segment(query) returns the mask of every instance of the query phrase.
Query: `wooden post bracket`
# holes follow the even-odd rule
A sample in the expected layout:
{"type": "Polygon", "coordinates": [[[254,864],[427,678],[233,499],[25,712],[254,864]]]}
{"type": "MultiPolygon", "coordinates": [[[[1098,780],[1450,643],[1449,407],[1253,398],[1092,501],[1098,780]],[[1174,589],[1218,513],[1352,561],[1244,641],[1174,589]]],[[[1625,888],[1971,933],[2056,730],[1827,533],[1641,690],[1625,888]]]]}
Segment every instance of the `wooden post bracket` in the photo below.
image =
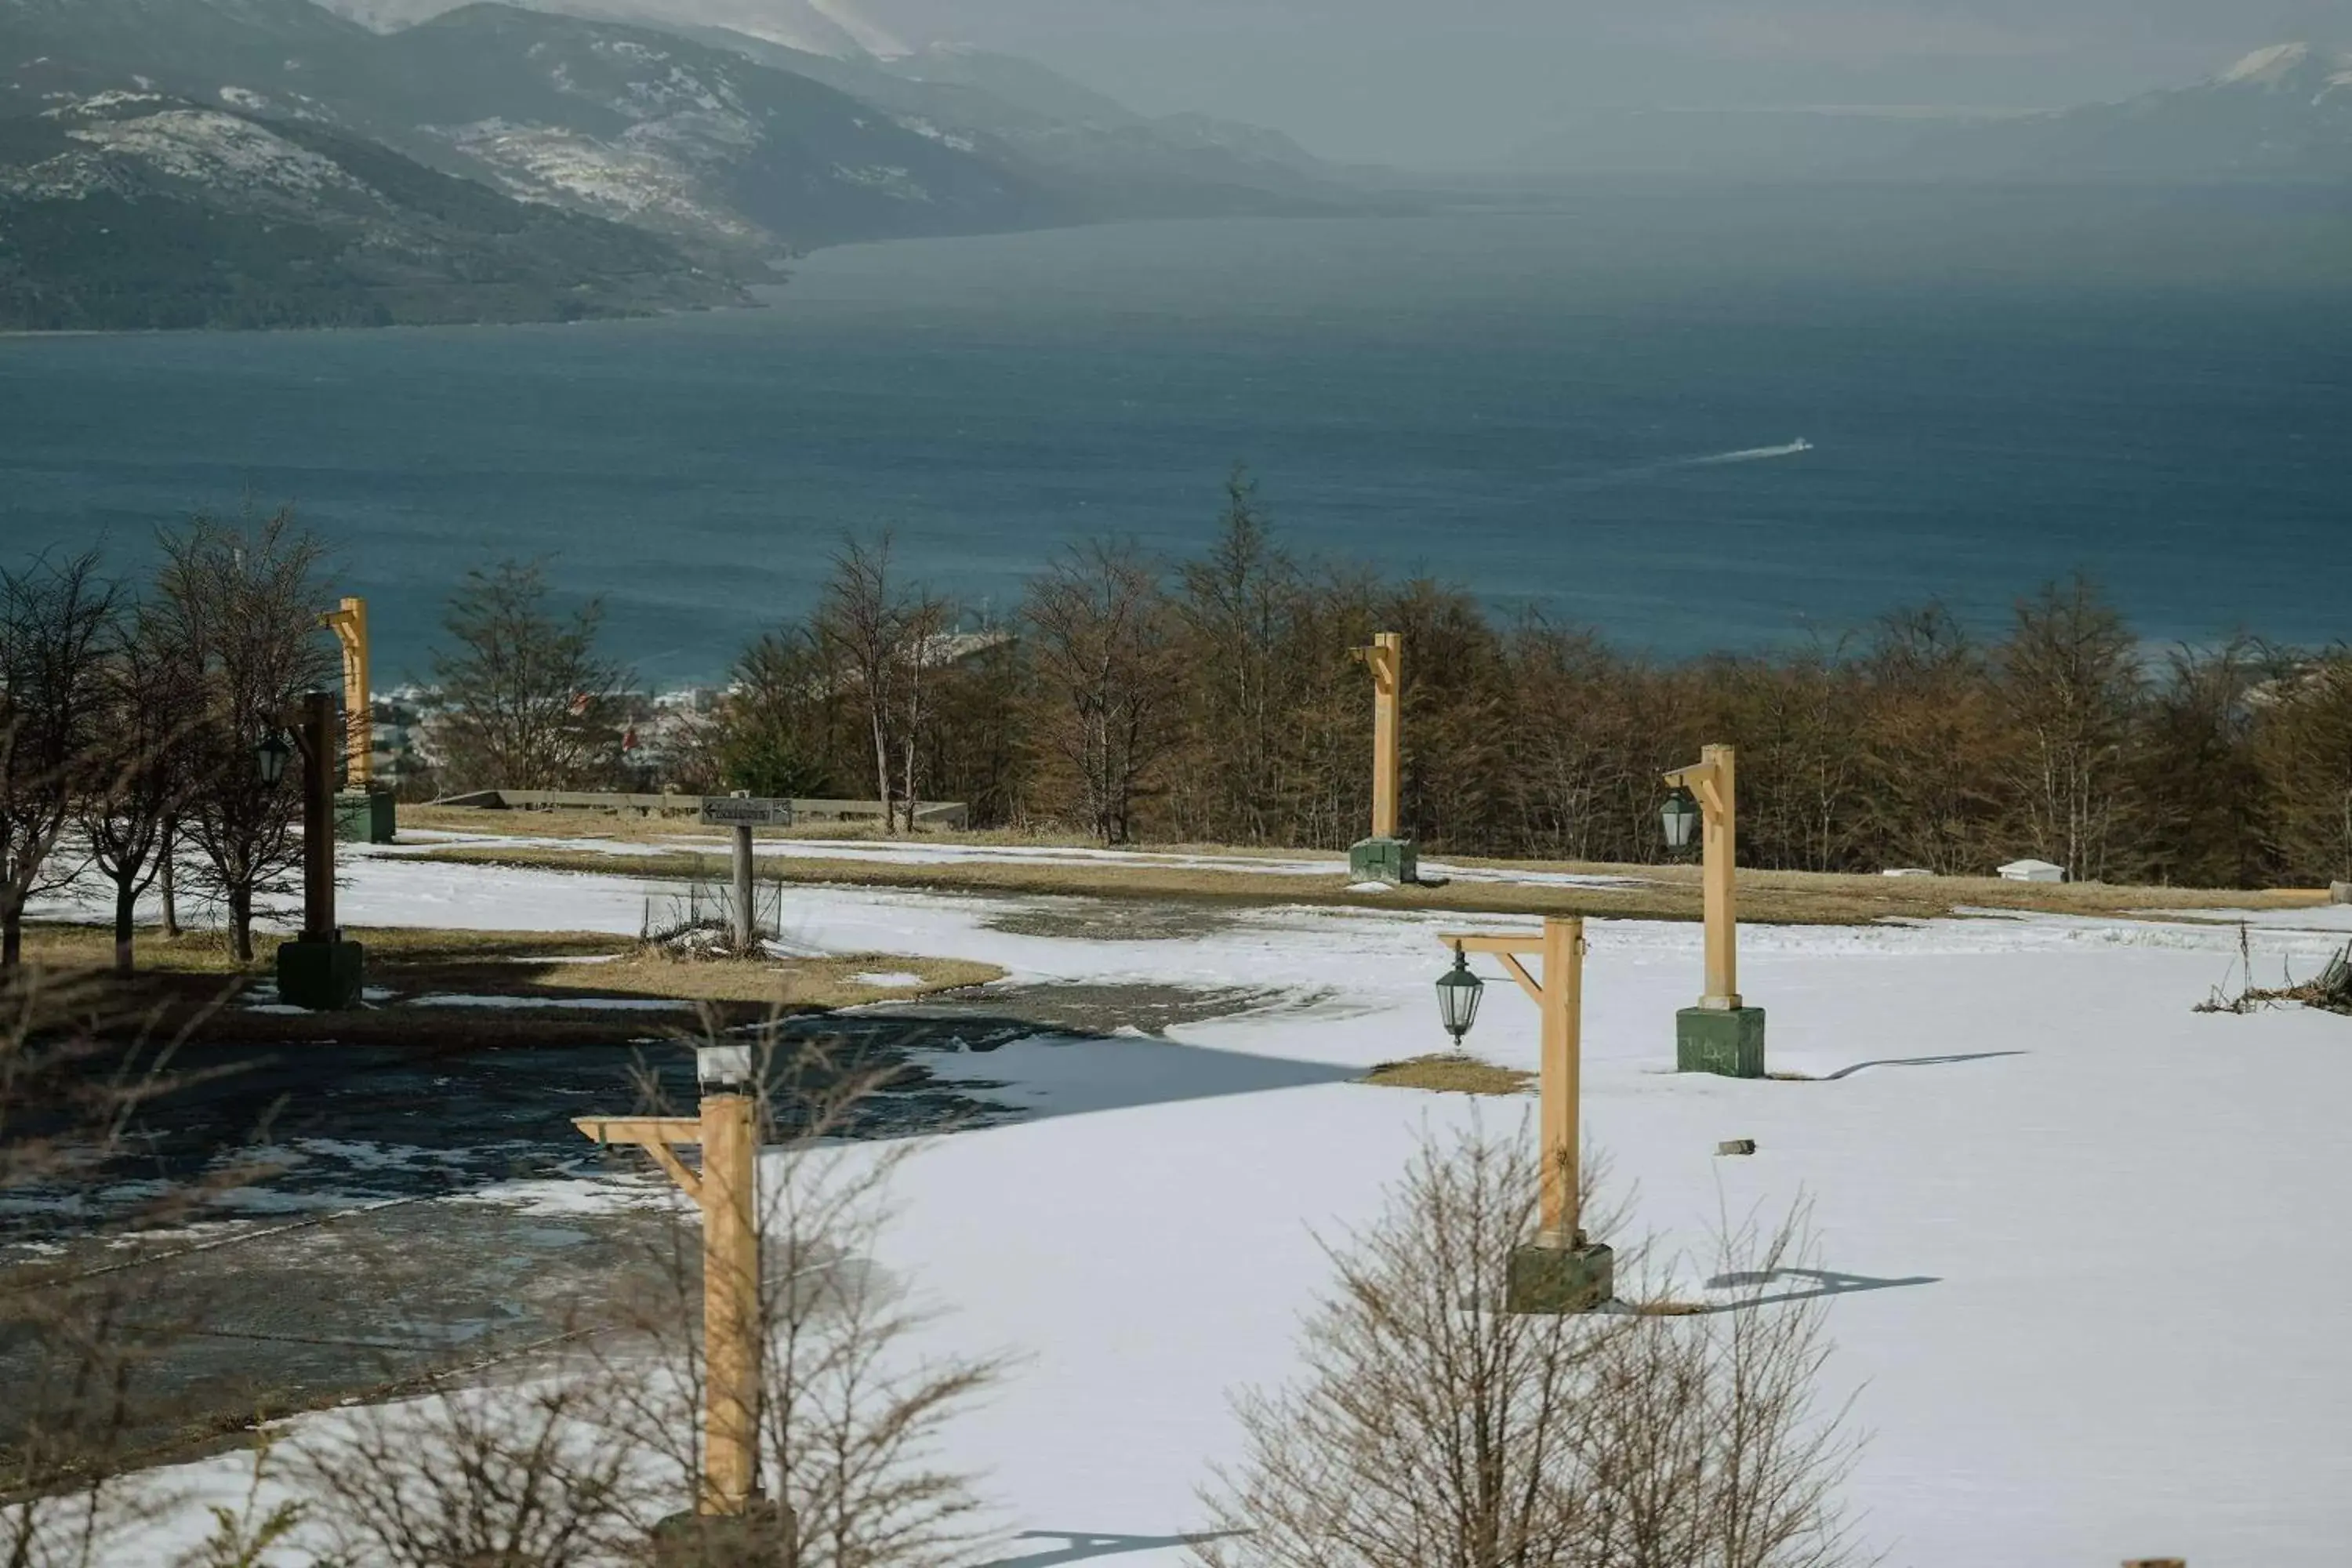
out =
{"type": "Polygon", "coordinates": [[[1738,990],[1737,952],[1737,801],[1735,749],[1727,745],[1706,745],[1699,763],[1664,774],[1667,785],[1690,790],[1701,804],[1704,826],[1703,871],[1706,946],[1706,982],[1700,1007],[1735,1012],[1744,1005],[1738,990]]]}
{"type": "Polygon", "coordinates": [[[686,1166],[674,1151],[678,1146],[699,1146],[704,1137],[699,1118],[619,1118],[575,1117],[574,1126],[601,1147],[622,1144],[644,1148],[688,1196],[699,1206],[704,1199],[702,1176],[686,1166]]]}

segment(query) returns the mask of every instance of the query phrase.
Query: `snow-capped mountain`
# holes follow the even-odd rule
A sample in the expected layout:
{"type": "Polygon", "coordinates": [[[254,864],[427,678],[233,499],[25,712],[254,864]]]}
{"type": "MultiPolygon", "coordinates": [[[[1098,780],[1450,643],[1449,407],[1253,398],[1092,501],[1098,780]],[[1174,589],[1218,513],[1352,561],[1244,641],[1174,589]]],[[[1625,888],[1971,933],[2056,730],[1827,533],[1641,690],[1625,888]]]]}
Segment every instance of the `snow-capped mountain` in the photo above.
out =
{"type": "Polygon", "coordinates": [[[565,319],[738,302],[741,289],[644,231],[506,198],[313,121],[257,119],[233,103],[216,107],[146,90],[109,90],[82,97],[47,94],[41,110],[0,118],[0,325],[32,329],[301,325],[565,319]]]}
{"type": "Polygon", "coordinates": [[[1912,172],[2010,178],[2230,179],[2247,178],[2342,180],[2352,177],[2352,56],[2303,41],[2263,47],[2197,85],[2147,93],[2121,102],[2035,115],[1971,128],[1923,141],[1903,163],[1912,172]]]}
{"type": "Polygon", "coordinates": [[[797,247],[841,240],[1013,226],[1079,216],[1027,176],[814,80],[673,35],[509,5],[473,5],[382,35],[302,0],[0,0],[0,61],[21,62],[0,81],[0,113],[103,91],[155,91],[266,121],[305,121],[380,142],[432,167],[474,179],[518,200],[570,208],[676,236],[751,263],[797,247]]]}
{"type": "MultiPolygon", "coordinates": [[[[1118,216],[1310,209],[1347,199],[1310,156],[1272,133],[1197,119],[1150,120],[1031,65],[969,53],[905,53],[841,0],[703,0],[700,15],[737,15],[832,52],[814,52],[720,26],[604,21],[574,12],[653,4],[653,0],[562,0],[562,7],[403,0],[0,0],[0,325],[13,265],[23,274],[26,203],[70,255],[84,239],[139,231],[105,202],[197,215],[154,237],[184,264],[245,237],[196,221],[259,223],[264,252],[299,226],[325,255],[366,229],[415,231],[418,214],[383,197],[386,182],[528,246],[573,244],[601,258],[569,310],[600,313],[596,267],[625,261],[653,295],[693,303],[725,296],[796,248],[848,240],[992,230],[1118,216]],[[463,189],[430,195],[436,178],[463,189]]],[[[561,273],[543,255],[508,270],[532,280],[561,273]]],[[[479,248],[467,232],[446,237],[452,267],[479,248]]],[[[73,319],[47,306],[15,318],[73,319]]]]}

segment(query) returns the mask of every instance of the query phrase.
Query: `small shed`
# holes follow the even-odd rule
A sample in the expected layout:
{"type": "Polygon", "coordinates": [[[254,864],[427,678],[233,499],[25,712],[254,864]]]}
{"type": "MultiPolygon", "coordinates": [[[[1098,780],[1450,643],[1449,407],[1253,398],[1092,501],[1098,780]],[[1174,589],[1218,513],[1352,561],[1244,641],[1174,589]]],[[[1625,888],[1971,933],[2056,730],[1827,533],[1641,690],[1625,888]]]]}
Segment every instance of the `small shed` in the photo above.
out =
{"type": "Polygon", "coordinates": [[[1999,875],[2005,880],[2039,883],[2060,883],[2066,880],[2066,873],[2063,868],[2044,860],[2024,859],[2007,864],[1999,868],[1999,875]]]}

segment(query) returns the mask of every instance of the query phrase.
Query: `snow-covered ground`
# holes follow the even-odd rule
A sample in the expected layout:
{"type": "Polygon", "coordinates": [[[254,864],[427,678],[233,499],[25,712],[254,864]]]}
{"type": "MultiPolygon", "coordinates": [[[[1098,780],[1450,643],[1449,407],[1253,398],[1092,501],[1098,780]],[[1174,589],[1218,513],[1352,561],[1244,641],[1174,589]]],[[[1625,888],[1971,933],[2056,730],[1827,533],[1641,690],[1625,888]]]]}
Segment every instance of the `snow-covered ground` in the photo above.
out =
{"type": "MultiPolygon", "coordinates": [[[[1348,871],[1348,858],[1338,854],[1244,855],[1207,851],[1160,851],[1067,847],[846,839],[761,838],[756,851],[761,858],[925,865],[984,863],[1220,871],[1272,876],[1335,878],[1348,871]]],[[[403,829],[404,845],[375,851],[394,857],[416,848],[563,849],[614,855],[645,856],[687,849],[723,858],[730,847],[708,836],[667,835],[653,841],[403,829]]],[[[1454,881],[1602,889],[1639,887],[1643,879],[1631,876],[1548,871],[1517,868],[1466,867],[1434,860],[1423,862],[1423,876],[1454,881]]]]}
{"type": "MultiPolygon", "coordinates": [[[[2352,1530],[2352,1343],[2339,1327],[2352,1271],[2341,1194],[2352,1152],[2352,1020],[2297,1010],[2218,1016],[2190,1010],[2231,974],[2237,926],[2014,916],[1841,929],[1753,928],[1742,942],[1743,988],[1769,1016],[1771,1065],[1816,1080],[1746,1082],[1673,1075],[1673,1013],[1699,989],[1696,926],[1594,921],[1587,975],[1585,1126],[1665,1251],[1703,1254],[1717,1218],[1813,1201],[1838,1349],[1829,1374],[1874,1437],[1850,1486],[1867,1534],[1895,1565],[2109,1563],[2147,1554],[2280,1568],[2343,1564],[2352,1530]],[[1756,1139],[1753,1159],[1716,1158],[1730,1138],[1756,1139]]],[[[1353,909],[1240,910],[1183,940],[1078,940],[1005,919],[1056,901],[794,887],[788,933],[813,949],[981,959],[1024,982],[1131,982],[1279,991],[1263,1009],[1147,1037],[1073,1045],[1046,1038],[931,1063],[944,1075],[992,1083],[1032,1120],[945,1139],[908,1165],[885,1259],[953,1310],[939,1331],[968,1349],[1011,1349],[1025,1358],[953,1440],[1022,1532],[1004,1563],[1074,1562],[1048,1534],[1130,1538],[1087,1559],[1153,1568],[1184,1560],[1165,1540],[1197,1526],[1206,1466],[1234,1452],[1226,1390],[1288,1373],[1297,1318],[1327,1275],[1314,1236],[1370,1217],[1422,1131],[1476,1116],[1515,1125],[1521,1103],[1433,1098],[1350,1081],[1371,1064],[1442,1048],[1430,985],[1445,963],[1438,932],[1511,922],[1353,909]]],[[[342,907],[356,923],[636,931],[644,889],[628,879],[429,865],[376,854],[355,861],[342,907]]],[[[2347,940],[2340,921],[2310,918],[2251,931],[2259,968],[2310,974],[2347,940]]],[[[1501,1064],[1537,1066],[1535,1011],[1496,983],[1472,1048],[1501,1064]]],[[[179,1471],[191,1499],[230,1500],[243,1476],[233,1458],[179,1471]]]]}

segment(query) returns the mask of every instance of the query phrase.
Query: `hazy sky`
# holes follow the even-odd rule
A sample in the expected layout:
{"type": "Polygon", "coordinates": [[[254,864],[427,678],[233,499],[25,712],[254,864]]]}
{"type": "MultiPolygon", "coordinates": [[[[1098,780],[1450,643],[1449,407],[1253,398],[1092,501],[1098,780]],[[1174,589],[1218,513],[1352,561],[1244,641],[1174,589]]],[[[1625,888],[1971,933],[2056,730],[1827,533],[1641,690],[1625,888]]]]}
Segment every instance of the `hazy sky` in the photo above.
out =
{"type": "Polygon", "coordinates": [[[1281,126],[1326,154],[1428,164],[1485,160],[1600,108],[1839,104],[2042,107],[2116,96],[2200,77],[2263,43],[2322,33],[2352,38],[2352,0],[855,0],[860,8],[908,37],[961,40],[1034,56],[1149,110],[1191,108],[1281,126]]]}

